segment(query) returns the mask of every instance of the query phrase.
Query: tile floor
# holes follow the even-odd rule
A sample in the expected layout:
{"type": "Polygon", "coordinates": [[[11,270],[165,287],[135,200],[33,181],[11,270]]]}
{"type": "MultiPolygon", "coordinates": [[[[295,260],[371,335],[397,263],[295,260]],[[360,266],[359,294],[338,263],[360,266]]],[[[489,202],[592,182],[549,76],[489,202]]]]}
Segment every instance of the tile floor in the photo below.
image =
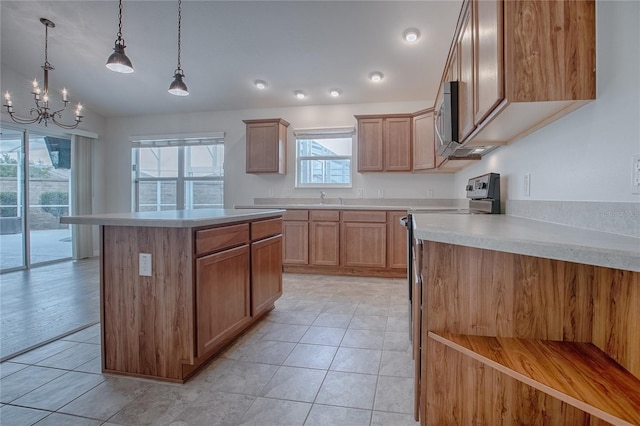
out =
{"type": "Polygon", "coordinates": [[[406,281],[401,279],[359,278],[285,274],[283,295],[276,304],[276,308],[186,383],[181,385],[101,374],[99,325],[95,325],[0,364],[0,422],[3,426],[18,425],[287,425],[416,425],[412,418],[413,396],[413,376],[408,327],[406,281]]]}

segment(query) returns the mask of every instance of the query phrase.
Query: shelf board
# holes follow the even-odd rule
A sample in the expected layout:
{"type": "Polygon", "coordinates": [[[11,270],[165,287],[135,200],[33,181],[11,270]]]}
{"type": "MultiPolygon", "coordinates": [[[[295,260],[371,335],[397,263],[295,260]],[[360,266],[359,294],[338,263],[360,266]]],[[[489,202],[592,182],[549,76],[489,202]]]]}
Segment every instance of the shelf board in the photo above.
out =
{"type": "Polygon", "coordinates": [[[462,353],[511,377],[579,409],[615,425],[640,425],[640,380],[626,370],[593,344],[589,343],[462,335],[428,332],[430,338],[462,353]]]}

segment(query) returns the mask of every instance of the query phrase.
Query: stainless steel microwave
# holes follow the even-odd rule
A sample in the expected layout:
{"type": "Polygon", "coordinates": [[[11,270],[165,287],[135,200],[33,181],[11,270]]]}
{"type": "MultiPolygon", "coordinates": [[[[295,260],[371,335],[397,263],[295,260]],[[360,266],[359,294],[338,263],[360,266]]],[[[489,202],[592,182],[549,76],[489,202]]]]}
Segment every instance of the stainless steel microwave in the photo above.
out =
{"type": "Polygon", "coordinates": [[[458,123],[458,81],[448,81],[443,83],[443,95],[440,104],[436,106],[435,115],[435,127],[437,151],[437,155],[447,157],[453,154],[458,148],[462,146],[459,140],[458,123]]]}

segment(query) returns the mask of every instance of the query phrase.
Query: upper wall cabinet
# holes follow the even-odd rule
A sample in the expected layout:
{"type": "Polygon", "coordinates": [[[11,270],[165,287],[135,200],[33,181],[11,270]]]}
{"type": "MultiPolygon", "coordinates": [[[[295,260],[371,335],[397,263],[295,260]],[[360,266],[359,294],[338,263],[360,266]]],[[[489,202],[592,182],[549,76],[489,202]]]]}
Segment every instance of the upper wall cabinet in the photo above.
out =
{"type": "Polygon", "coordinates": [[[279,118],[277,119],[243,120],[246,125],[246,173],[252,173],[256,174],[265,173],[269,173],[286,174],[286,150],[287,130],[289,123],[279,118]]]}
{"type": "Polygon", "coordinates": [[[504,145],[525,136],[574,110],[595,98],[595,4],[594,0],[557,1],[523,0],[519,1],[487,0],[465,0],[461,12],[442,79],[460,81],[460,139],[467,147],[504,145]]]}
{"type": "Polygon", "coordinates": [[[417,112],[413,115],[413,171],[431,170],[436,167],[435,160],[434,129],[433,109],[429,109],[417,112]]]}
{"type": "Polygon", "coordinates": [[[358,122],[358,172],[412,171],[412,114],[394,114],[392,115],[363,115],[355,116],[358,122]]]}

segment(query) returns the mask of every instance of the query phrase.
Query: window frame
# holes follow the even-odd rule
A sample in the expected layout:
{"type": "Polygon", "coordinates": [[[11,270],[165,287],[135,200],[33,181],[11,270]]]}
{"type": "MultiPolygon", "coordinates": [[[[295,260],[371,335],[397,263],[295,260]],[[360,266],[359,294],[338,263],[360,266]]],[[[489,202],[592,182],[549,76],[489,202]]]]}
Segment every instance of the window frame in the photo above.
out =
{"type": "Polygon", "coordinates": [[[295,142],[295,188],[352,188],[353,184],[353,156],[355,127],[345,127],[343,128],[305,129],[298,129],[294,130],[295,142]],[[349,183],[301,183],[302,162],[311,160],[325,161],[345,160],[349,160],[350,164],[349,171],[349,183]],[[322,156],[299,156],[299,140],[324,139],[351,139],[351,155],[322,156]]]}
{"type": "MultiPolygon", "coordinates": [[[[222,182],[222,203],[204,208],[224,208],[224,133],[220,132],[213,134],[184,136],[180,137],[138,137],[132,140],[132,181],[133,185],[132,198],[132,206],[136,212],[140,212],[140,183],[147,182],[175,182],[176,186],[175,210],[187,210],[185,188],[187,182],[222,182]],[[195,146],[216,146],[220,144],[223,148],[223,161],[220,175],[214,176],[198,176],[190,177],[185,175],[185,165],[186,149],[195,146]],[[140,177],[140,148],[161,148],[178,147],[177,170],[177,177],[140,177]]],[[[161,207],[162,203],[155,203],[161,207]]]]}

